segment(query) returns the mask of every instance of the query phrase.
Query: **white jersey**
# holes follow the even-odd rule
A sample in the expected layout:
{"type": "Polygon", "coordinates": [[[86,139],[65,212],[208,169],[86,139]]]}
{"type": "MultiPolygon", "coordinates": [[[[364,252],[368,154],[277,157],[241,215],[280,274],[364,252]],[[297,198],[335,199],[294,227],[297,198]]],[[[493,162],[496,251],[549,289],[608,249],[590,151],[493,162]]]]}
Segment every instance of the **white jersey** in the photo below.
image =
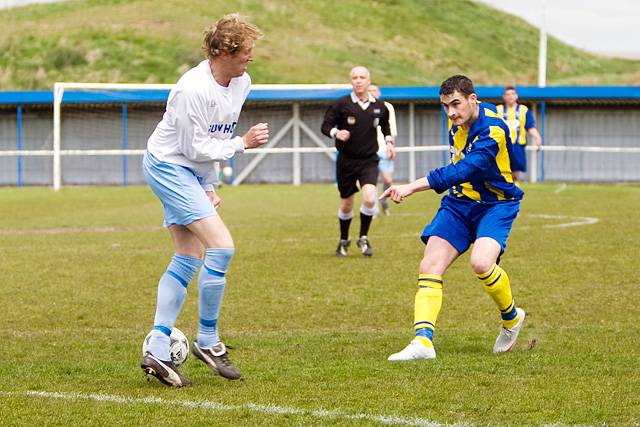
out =
{"type": "Polygon", "coordinates": [[[204,60],[198,65],[185,73],[170,92],[163,117],[148,140],[147,149],[160,161],[176,164],[190,168],[200,177],[206,190],[213,189],[212,184],[217,182],[215,161],[231,159],[237,152],[244,152],[244,143],[241,137],[233,137],[242,106],[250,90],[251,80],[247,73],[231,80],[227,88],[218,84],[213,77],[208,60],[204,60]]]}
{"type": "MultiPolygon", "coordinates": [[[[387,107],[389,114],[389,118],[390,132],[394,139],[394,141],[397,136],[397,125],[395,111],[393,105],[388,102],[384,101],[384,105],[387,107]]],[[[386,159],[387,155],[387,145],[383,134],[380,125],[377,128],[378,152],[379,155],[386,159]]]]}

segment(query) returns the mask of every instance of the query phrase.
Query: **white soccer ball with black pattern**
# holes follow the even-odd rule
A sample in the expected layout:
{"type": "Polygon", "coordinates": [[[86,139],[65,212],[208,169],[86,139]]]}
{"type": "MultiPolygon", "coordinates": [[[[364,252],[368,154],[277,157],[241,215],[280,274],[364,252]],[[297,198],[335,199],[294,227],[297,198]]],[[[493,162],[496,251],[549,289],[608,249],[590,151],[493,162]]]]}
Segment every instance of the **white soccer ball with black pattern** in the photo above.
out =
{"type": "MultiPolygon", "coordinates": [[[[172,330],[170,337],[170,355],[173,362],[177,367],[183,364],[187,359],[190,351],[188,340],[184,333],[175,327],[172,330]]],[[[145,338],[143,342],[142,350],[143,356],[147,350],[152,330],[145,338]]]]}

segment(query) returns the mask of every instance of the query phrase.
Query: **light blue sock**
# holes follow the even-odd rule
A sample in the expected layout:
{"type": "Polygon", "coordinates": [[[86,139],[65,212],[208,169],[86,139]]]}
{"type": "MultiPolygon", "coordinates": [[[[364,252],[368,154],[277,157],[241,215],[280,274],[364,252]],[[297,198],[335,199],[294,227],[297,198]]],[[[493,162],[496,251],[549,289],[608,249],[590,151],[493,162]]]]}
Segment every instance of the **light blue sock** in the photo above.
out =
{"type": "Polygon", "coordinates": [[[198,346],[202,348],[210,348],[219,342],[217,323],[226,282],[225,275],[234,252],[234,248],[208,248],[206,250],[204,263],[201,269],[198,280],[199,292],[199,310],[200,318],[197,339],[198,346]]]}
{"type": "Polygon", "coordinates": [[[175,254],[172,259],[166,271],[160,279],[158,286],[157,307],[154,322],[154,328],[147,348],[153,355],[161,360],[166,361],[170,361],[170,335],[173,327],[182,308],[187,292],[187,287],[189,283],[202,263],[200,259],[188,256],[175,254]]]}

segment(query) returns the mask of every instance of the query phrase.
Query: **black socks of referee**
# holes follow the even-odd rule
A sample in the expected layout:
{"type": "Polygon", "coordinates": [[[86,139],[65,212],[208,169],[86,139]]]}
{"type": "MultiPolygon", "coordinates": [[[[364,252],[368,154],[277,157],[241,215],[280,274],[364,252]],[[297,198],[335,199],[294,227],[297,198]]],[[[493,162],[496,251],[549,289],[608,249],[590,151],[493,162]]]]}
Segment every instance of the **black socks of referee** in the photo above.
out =
{"type": "Polygon", "coordinates": [[[365,213],[360,212],[360,236],[366,236],[368,233],[373,216],[364,214],[365,213]]]}
{"type": "MultiPolygon", "coordinates": [[[[373,216],[376,212],[376,208],[368,208],[362,205],[360,212],[360,232],[359,236],[367,236],[373,216]]],[[[338,215],[340,227],[340,235],[341,240],[348,240],[349,236],[349,230],[353,215],[353,212],[346,213],[342,212],[339,208],[338,215]]]]}
{"type": "Polygon", "coordinates": [[[351,218],[347,219],[348,220],[339,219],[340,224],[340,228],[341,240],[347,240],[349,237],[349,232],[350,224],[352,219],[351,218]]]}
{"type": "Polygon", "coordinates": [[[338,215],[340,227],[341,240],[348,240],[349,236],[349,230],[353,214],[352,212],[345,213],[339,208],[338,215]]]}
{"type": "Polygon", "coordinates": [[[360,211],[360,236],[367,236],[369,231],[370,225],[372,221],[373,217],[376,213],[376,207],[369,208],[362,204],[360,211]]]}

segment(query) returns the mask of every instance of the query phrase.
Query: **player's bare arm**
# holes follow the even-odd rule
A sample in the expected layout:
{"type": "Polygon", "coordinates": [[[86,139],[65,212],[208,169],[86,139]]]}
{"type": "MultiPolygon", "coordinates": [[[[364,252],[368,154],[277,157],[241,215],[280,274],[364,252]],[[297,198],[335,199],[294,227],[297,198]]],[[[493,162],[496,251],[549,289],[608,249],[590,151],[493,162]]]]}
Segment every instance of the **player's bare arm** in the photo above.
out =
{"type": "Polygon", "coordinates": [[[533,138],[536,148],[539,151],[541,149],[542,143],[542,139],[540,134],[537,129],[535,127],[528,129],[528,132],[533,138]]]}
{"type": "Polygon", "coordinates": [[[400,185],[393,185],[386,190],[380,197],[380,199],[387,197],[391,198],[395,203],[401,203],[403,199],[417,192],[428,190],[431,188],[425,176],[411,183],[400,185]]]}
{"type": "Polygon", "coordinates": [[[393,138],[394,137],[388,137],[390,138],[386,140],[386,144],[387,156],[389,160],[394,160],[395,158],[395,142],[393,138]]]}

